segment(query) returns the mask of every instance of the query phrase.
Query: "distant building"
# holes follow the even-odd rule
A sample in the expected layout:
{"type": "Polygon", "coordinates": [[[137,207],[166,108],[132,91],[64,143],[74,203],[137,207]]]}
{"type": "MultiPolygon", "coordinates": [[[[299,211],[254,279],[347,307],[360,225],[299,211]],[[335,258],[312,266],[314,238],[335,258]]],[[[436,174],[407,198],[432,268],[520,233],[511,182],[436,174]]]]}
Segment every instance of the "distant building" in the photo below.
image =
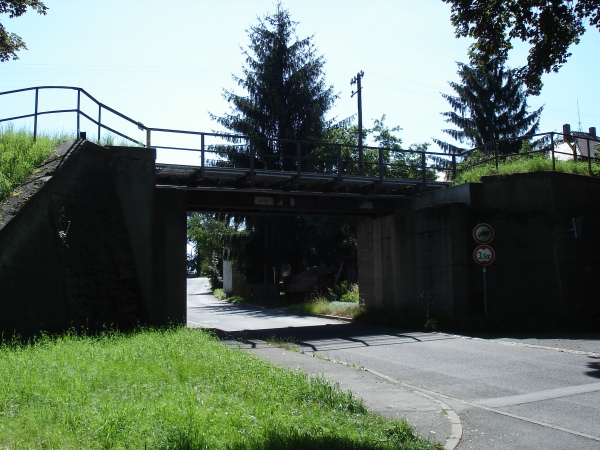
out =
{"type": "Polygon", "coordinates": [[[571,131],[569,123],[568,124],[563,125],[563,134],[565,141],[569,146],[573,152],[574,156],[580,156],[587,157],[596,155],[596,152],[600,152],[600,141],[597,136],[595,127],[590,127],[588,133],[582,132],[571,131]]]}

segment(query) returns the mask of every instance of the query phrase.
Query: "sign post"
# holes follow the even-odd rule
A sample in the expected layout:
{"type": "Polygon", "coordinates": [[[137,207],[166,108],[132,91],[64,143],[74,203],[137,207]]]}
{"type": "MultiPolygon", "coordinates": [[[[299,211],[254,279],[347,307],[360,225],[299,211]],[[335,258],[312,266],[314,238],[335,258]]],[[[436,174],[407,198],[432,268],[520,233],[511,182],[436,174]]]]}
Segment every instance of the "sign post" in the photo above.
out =
{"type": "Polygon", "coordinates": [[[476,225],[473,231],[473,236],[475,241],[480,244],[475,250],[473,254],[473,257],[476,263],[482,266],[483,278],[484,310],[484,314],[487,318],[488,313],[487,302],[487,292],[486,267],[491,264],[492,264],[495,258],[495,253],[492,247],[487,244],[493,240],[494,234],[493,228],[490,225],[483,223],[476,225]]]}

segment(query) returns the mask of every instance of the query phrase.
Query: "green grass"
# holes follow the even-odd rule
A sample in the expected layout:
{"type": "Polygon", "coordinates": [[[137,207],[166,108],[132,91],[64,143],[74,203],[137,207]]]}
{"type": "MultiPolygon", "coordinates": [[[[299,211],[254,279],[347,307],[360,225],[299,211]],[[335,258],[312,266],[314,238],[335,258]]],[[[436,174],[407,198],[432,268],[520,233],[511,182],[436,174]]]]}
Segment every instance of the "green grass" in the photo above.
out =
{"type": "MultiPolygon", "coordinates": [[[[5,199],[43,163],[61,141],[74,138],[65,133],[49,134],[39,134],[34,142],[32,133],[27,130],[16,130],[10,126],[5,128],[0,128],[0,201],[5,199]]],[[[112,135],[105,135],[98,144],[104,146],[131,146],[130,142],[112,135]]]]}
{"type": "Polygon", "coordinates": [[[339,316],[340,317],[353,318],[361,314],[364,308],[357,302],[339,301],[331,301],[322,298],[318,298],[312,301],[293,304],[288,307],[289,310],[309,313],[313,314],[339,316]]]}
{"type": "MultiPolygon", "coordinates": [[[[348,318],[352,319],[364,313],[364,307],[359,304],[358,292],[350,292],[343,295],[341,300],[337,301],[332,301],[324,297],[317,297],[310,301],[290,304],[284,308],[291,311],[322,315],[329,315],[348,318]]],[[[212,294],[220,300],[235,303],[252,303],[261,305],[261,302],[251,301],[238,296],[234,296],[228,297],[222,289],[215,289],[212,294]]]]}
{"type": "Polygon", "coordinates": [[[35,142],[33,139],[33,135],[26,131],[16,131],[11,128],[0,130],[0,202],[8,197],[13,191],[18,186],[32,174],[35,169],[49,156],[60,141],[65,138],[62,136],[39,136],[35,142]]]}
{"type": "Polygon", "coordinates": [[[409,423],[385,420],[369,414],[361,402],[322,379],[310,378],[303,372],[280,368],[244,351],[226,347],[206,331],[181,328],[159,330],[141,330],[130,334],[106,333],[96,336],[67,335],[52,339],[44,337],[29,345],[5,344],[0,349],[0,448],[123,449],[320,449],[437,448],[416,436],[409,423]]]}
{"type": "Polygon", "coordinates": [[[322,315],[329,315],[350,318],[354,318],[360,315],[364,312],[364,308],[360,303],[359,291],[358,284],[352,284],[347,281],[343,281],[335,286],[328,288],[326,293],[320,295],[316,295],[311,301],[292,304],[287,308],[290,310],[322,315]]]}
{"type": "MultiPolygon", "coordinates": [[[[461,170],[453,183],[454,185],[471,182],[480,182],[482,176],[504,174],[520,173],[540,171],[548,171],[553,170],[551,157],[542,154],[538,154],[527,156],[522,155],[516,155],[507,157],[505,161],[500,162],[497,169],[493,161],[462,171],[461,170]]],[[[565,161],[556,160],[555,165],[556,171],[586,175],[590,175],[588,162],[582,159],[575,161],[571,160],[565,161]]],[[[600,164],[594,160],[591,165],[592,175],[596,176],[600,176],[600,164]]]]}

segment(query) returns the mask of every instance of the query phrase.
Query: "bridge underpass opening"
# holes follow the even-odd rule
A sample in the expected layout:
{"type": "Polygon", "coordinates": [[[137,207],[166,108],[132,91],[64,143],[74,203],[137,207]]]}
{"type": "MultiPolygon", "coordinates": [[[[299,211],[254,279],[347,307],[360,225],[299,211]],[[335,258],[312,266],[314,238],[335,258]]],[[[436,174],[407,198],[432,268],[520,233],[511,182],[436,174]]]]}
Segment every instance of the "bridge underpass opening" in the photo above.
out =
{"type": "MultiPolygon", "coordinates": [[[[227,296],[233,295],[265,304],[277,305],[292,276],[305,273],[304,282],[312,277],[328,278],[331,284],[345,279],[355,285],[358,281],[356,262],[356,217],[335,215],[331,216],[322,215],[304,216],[264,213],[238,214],[234,222],[233,214],[188,211],[189,245],[194,246],[193,255],[188,261],[188,269],[195,275],[211,278],[213,287],[220,281],[227,296]],[[208,237],[202,233],[219,229],[223,235],[208,237]],[[193,237],[199,235],[202,241],[197,247],[193,237]],[[241,262],[234,268],[232,264],[233,259],[241,262]],[[212,247],[215,241],[221,242],[222,246],[212,247]],[[203,231],[196,230],[194,226],[205,227],[203,231]],[[304,272],[312,267],[310,273],[304,272]]],[[[294,298],[299,299],[299,293],[296,289],[294,298]]]]}
{"type": "MultiPolygon", "coordinates": [[[[262,236],[262,243],[254,243],[254,255],[245,258],[261,267],[261,276],[250,277],[251,285],[260,286],[264,297],[269,290],[271,297],[277,298],[284,271],[296,275],[311,266],[329,265],[340,266],[340,259],[356,258],[356,246],[341,255],[330,255],[326,249],[320,249],[317,253],[323,254],[323,261],[316,260],[308,261],[303,257],[307,252],[296,248],[310,245],[316,240],[289,233],[294,229],[306,228],[307,216],[313,221],[352,222],[347,227],[353,230],[350,240],[356,243],[356,230],[355,221],[360,218],[379,217],[393,214],[404,206],[418,193],[443,187],[446,183],[407,179],[387,179],[319,173],[304,173],[216,167],[158,165],[156,173],[157,189],[175,190],[185,194],[188,214],[192,212],[242,216],[251,218],[250,223],[262,236]],[[287,261],[284,268],[280,262],[286,258],[281,257],[282,248],[287,249],[287,261]],[[298,255],[297,261],[289,258],[290,254],[298,255]],[[299,240],[295,248],[290,244],[299,240]],[[305,222],[299,228],[296,222],[305,222]],[[339,260],[332,264],[336,256],[339,260]]],[[[339,281],[341,275],[337,272],[334,281],[339,281]]],[[[321,229],[331,228],[321,224],[321,229]]],[[[197,263],[194,271],[199,271],[197,263]]],[[[234,291],[234,295],[244,296],[234,291]]],[[[352,281],[357,281],[357,274],[352,281]]]]}

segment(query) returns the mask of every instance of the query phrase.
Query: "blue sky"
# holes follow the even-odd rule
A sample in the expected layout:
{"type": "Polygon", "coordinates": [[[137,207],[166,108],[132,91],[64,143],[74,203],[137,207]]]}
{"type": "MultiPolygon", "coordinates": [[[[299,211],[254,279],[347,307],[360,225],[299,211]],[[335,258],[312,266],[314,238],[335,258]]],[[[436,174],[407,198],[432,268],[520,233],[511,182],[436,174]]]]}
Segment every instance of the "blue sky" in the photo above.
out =
{"type": "MultiPolygon", "coordinates": [[[[149,126],[200,131],[222,130],[209,116],[208,111],[221,116],[229,109],[221,94],[223,88],[235,89],[231,74],[241,75],[244,59],[241,48],[249,42],[246,30],[258,22],[256,18],[275,11],[275,0],[241,0],[160,2],[153,0],[44,0],[49,9],[46,17],[30,12],[17,19],[0,18],[7,29],[20,35],[30,49],[19,53],[20,59],[0,64],[0,91],[45,85],[64,85],[82,87],[101,102],[149,126]]],[[[324,56],[326,80],[340,96],[331,112],[331,117],[344,118],[356,113],[356,97],[351,98],[350,79],[363,69],[363,116],[366,127],[385,113],[388,126],[402,126],[400,136],[405,144],[431,142],[431,138],[449,139],[441,130],[447,126],[440,113],[451,109],[439,92],[452,93],[447,81],[458,81],[456,61],[466,62],[469,40],[455,38],[449,18],[450,7],[440,0],[403,1],[383,0],[288,0],[283,3],[296,22],[298,37],[312,36],[319,53],[324,56]]],[[[530,110],[545,104],[540,131],[560,131],[563,123],[571,123],[573,130],[595,126],[600,129],[600,90],[597,81],[600,77],[600,33],[590,29],[580,45],[572,48],[573,55],[559,73],[544,76],[544,88],[540,96],[529,98],[530,110]]],[[[520,46],[511,53],[510,66],[524,64],[525,48],[520,46]]],[[[0,100],[2,115],[11,114],[24,106],[0,100]]]]}

